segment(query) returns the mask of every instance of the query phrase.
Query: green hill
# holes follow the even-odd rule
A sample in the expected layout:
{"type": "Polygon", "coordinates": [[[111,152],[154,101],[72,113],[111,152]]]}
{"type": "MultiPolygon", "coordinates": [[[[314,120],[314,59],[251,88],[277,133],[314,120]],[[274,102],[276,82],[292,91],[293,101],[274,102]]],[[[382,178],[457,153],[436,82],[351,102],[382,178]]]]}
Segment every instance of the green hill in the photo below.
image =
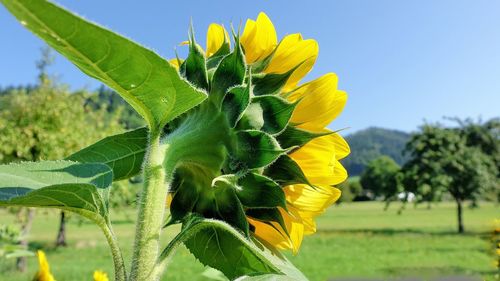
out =
{"type": "Polygon", "coordinates": [[[402,131],[372,127],[356,132],[345,137],[351,148],[351,154],[345,159],[342,162],[348,171],[350,176],[355,176],[361,174],[368,162],[382,155],[387,155],[394,159],[398,164],[402,165],[407,160],[402,152],[406,143],[410,139],[410,134],[402,131]]]}

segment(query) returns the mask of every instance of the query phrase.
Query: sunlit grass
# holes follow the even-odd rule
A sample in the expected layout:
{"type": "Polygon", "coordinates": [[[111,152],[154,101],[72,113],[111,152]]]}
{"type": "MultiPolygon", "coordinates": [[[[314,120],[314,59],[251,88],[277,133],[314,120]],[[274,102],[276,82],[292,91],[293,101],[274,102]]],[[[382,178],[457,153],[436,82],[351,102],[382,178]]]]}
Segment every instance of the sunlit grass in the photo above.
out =
{"type": "MultiPolygon", "coordinates": [[[[362,203],[344,204],[332,207],[318,220],[318,233],[305,239],[299,254],[291,259],[311,280],[327,280],[350,277],[375,278],[386,278],[400,276],[422,277],[431,276],[481,276],[492,279],[494,270],[489,252],[488,236],[493,218],[500,216],[500,208],[491,204],[483,203],[479,209],[467,209],[465,213],[466,235],[455,234],[456,228],[455,209],[453,203],[444,203],[434,206],[430,209],[423,205],[415,208],[410,204],[401,216],[397,214],[398,204],[383,212],[383,203],[362,203]]],[[[91,280],[91,274],[94,269],[102,269],[112,274],[111,258],[104,239],[93,224],[84,222],[81,226],[74,216],[68,226],[68,248],[54,250],[53,246],[56,234],[58,217],[56,211],[45,214],[39,211],[34,224],[31,239],[31,247],[36,248],[41,247],[45,249],[57,280],[91,280]]],[[[178,251],[164,280],[206,280],[201,275],[204,269],[189,253],[185,248],[178,251]]],[[[119,238],[127,260],[130,258],[134,231],[134,224],[121,213],[112,215],[115,220],[115,231],[119,238]]],[[[26,274],[16,273],[13,269],[14,262],[10,260],[0,262],[0,281],[30,280],[36,268],[36,260],[30,257],[29,270],[26,274]]],[[[1,211],[0,221],[8,223],[13,222],[13,216],[1,211]]],[[[178,230],[174,228],[166,232],[165,241],[178,230]]],[[[128,210],[131,218],[135,217],[132,210],[128,210]]]]}

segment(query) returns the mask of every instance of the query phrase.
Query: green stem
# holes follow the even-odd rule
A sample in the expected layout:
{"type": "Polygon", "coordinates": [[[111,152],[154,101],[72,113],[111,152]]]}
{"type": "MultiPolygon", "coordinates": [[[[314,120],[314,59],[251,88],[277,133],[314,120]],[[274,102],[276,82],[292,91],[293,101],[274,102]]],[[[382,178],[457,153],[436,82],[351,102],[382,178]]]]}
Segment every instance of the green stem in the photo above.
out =
{"type": "Polygon", "coordinates": [[[186,226],[172,239],[161,253],[158,259],[155,270],[155,274],[159,277],[163,274],[165,269],[175,253],[179,246],[185,241],[198,232],[198,229],[203,228],[203,225],[199,223],[192,224],[192,222],[188,222],[186,226]]]}
{"type": "Polygon", "coordinates": [[[167,186],[166,172],[163,166],[163,161],[165,156],[166,146],[160,144],[160,133],[153,133],[151,134],[148,152],[145,159],[144,172],[144,186],[138,209],[138,218],[136,226],[136,230],[133,257],[130,277],[129,281],[153,281],[158,280],[158,276],[154,276],[154,269],[159,253],[159,240],[164,218],[166,206],[167,186]]]}
{"type": "Polygon", "coordinates": [[[114,264],[115,276],[115,281],[127,281],[127,275],[122,254],[120,249],[116,238],[111,228],[111,223],[102,222],[98,222],[99,226],[103,232],[109,245],[110,246],[114,264]]]}

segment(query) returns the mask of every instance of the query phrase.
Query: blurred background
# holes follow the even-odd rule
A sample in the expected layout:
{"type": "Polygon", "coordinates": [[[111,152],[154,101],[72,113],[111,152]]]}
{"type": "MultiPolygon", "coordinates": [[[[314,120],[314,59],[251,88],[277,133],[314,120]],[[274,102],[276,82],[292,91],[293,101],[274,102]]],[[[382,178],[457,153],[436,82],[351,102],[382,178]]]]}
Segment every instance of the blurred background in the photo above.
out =
{"type": "MultiPolygon", "coordinates": [[[[500,2],[491,0],[467,1],[310,1],[285,1],[251,2],[227,1],[162,3],[151,1],[81,1],[58,0],[63,6],[151,48],[166,58],[183,57],[187,49],[178,44],[186,39],[189,23],[192,18],[198,42],[205,42],[205,32],[211,22],[237,27],[263,10],[271,18],[280,36],[300,32],[306,38],[314,38],[320,44],[320,53],[315,66],[305,81],[314,79],[328,72],[335,72],[339,77],[339,88],[348,92],[349,99],[343,114],[328,127],[344,135],[351,146],[351,154],[342,162],[351,177],[340,186],[342,198],[318,219],[318,233],[306,238],[298,255],[289,257],[311,280],[386,280],[390,279],[443,280],[499,280],[500,206],[500,62],[500,2]]],[[[116,93],[81,73],[76,67],[46,47],[42,42],[19,24],[4,8],[0,6],[0,60],[0,163],[62,158],[108,135],[143,126],[141,119],[116,93]]],[[[20,208],[0,209],[0,280],[30,280],[37,268],[32,252],[41,248],[46,250],[54,274],[61,280],[87,280],[94,268],[112,272],[111,258],[104,240],[97,227],[76,216],[52,210],[43,211],[20,208]]],[[[141,178],[114,183],[111,198],[116,233],[123,245],[132,245],[135,215],[134,210],[141,178]]],[[[166,280],[208,280],[203,267],[183,248],[176,255],[166,280]]],[[[176,233],[171,230],[165,240],[176,233]]]]}

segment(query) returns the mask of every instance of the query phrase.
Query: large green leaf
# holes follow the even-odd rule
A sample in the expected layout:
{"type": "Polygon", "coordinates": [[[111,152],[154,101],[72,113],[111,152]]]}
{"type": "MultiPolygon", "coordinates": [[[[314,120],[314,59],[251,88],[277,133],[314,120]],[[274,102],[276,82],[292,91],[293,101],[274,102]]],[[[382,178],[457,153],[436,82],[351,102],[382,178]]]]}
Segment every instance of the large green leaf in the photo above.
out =
{"type": "Polygon", "coordinates": [[[108,213],[105,198],[112,181],[112,171],[107,165],[96,163],[79,163],[71,161],[42,161],[40,162],[25,162],[17,164],[0,165],[0,205],[9,206],[48,207],[73,211],[93,220],[101,220],[107,217],[108,213]]]}
{"type": "Polygon", "coordinates": [[[205,219],[193,216],[184,223],[182,231],[177,235],[162,253],[160,260],[164,260],[169,256],[179,243],[184,243],[189,250],[199,261],[224,273],[226,277],[232,280],[242,276],[264,274],[271,274],[286,275],[290,277],[288,280],[308,280],[297,269],[282,256],[279,253],[270,251],[257,241],[247,239],[244,235],[233,228],[228,224],[221,221],[210,219],[205,219]]]}
{"type": "Polygon", "coordinates": [[[175,68],[154,52],[102,27],[85,20],[54,4],[44,0],[0,0],[13,15],[27,28],[33,32],[66,57],[86,74],[101,81],[117,91],[135,110],[145,118],[151,128],[158,129],[168,122],[201,102],[206,98],[206,94],[193,88],[189,83],[181,78],[175,68]]]}
{"type": "Polygon", "coordinates": [[[108,165],[113,171],[114,180],[126,179],[138,174],[141,170],[148,140],[148,128],[140,128],[125,133],[107,137],[67,157],[68,160],[84,163],[102,163],[108,165]]]}

